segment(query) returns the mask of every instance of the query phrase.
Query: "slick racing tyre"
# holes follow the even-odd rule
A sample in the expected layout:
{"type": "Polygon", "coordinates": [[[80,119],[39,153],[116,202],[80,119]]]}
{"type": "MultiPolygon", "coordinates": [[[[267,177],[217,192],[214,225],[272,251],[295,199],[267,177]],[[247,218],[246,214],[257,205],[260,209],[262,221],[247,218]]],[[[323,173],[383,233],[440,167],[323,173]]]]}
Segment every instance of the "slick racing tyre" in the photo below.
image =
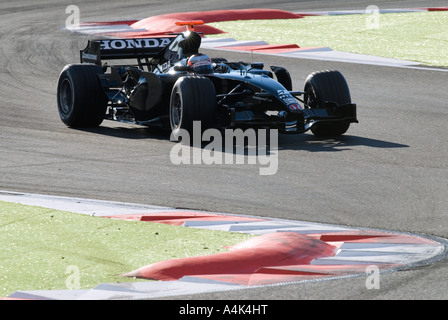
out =
{"type": "Polygon", "coordinates": [[[101,86],[98,75],[103,73],[101,67],[95,65],[83,64],[76,64],[72,65],[67,65],[62,71],[59,78],[57,90],[57,102],[59,114],[62,121],[69,127],[94,127],[99,126],[102,122],[106,111],[108,99],[101,86]]]}
{"type": "Polygon", "coordinates": [[[215,88],[211,80],[205,77],[193,76],[186,76],[178,79],[173,87],[170,100],[169,115],[173,138],[178,141],[181,135],[181,130],[185,130],[192,135],[193,129],[193,122],[200,121],[202,131],[213,126],[215,121],[217,104],[215,88]]]}
{"type": "MultiPolygon", "coordinates": [[[[325,108],[325,101],[334,102],[338,105],[349,104],[351,103],[351,97],[347,83],[342,74],[338,71],[321,71],[312,73],[308,76],[305,82],[304,88],[305,96],[304,94],[305,107],[312,108],[325,108]]],[[[338,136],[344,134],[348,129],[351,123],[331,122],[323,122],[314,124],[311,128],[313,134],[320,137],[325,137],[338,136]]]]}

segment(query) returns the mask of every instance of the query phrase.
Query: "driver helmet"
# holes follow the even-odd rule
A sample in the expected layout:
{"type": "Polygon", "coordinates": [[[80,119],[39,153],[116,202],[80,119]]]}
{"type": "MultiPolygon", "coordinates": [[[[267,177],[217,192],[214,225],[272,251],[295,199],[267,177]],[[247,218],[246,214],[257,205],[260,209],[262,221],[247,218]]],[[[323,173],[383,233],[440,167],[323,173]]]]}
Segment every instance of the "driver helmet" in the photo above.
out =
{"type": "Polygon", "coordinates": [[[205,54],[199,53],[200,54],[195,54],[191,56],[188,60],[188,66],[192,68],[194,72],[198,73],[199,74],[208,74],[213,73],[213,65],[210,58],[205,54]]]}

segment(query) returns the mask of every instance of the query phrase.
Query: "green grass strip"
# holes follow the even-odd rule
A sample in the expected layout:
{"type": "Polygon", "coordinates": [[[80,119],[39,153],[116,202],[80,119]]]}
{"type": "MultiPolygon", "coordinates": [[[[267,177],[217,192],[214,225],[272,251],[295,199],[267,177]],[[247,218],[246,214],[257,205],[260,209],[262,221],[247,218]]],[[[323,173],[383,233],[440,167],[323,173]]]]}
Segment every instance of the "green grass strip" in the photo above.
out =
{"type": "Polygon", "coordinates": [[[248,239],[249,235],[218,231],[211,231],[146,222],[117,220],[59,211],[38,207],[22,205],[0,201],[0,298],[19,290],[80,289],[90,289],[102,283],[130,282],[138,280],[117,276],[155,262],[169,259],[212,254],[225,251],[224,246],[234,245],[248,239]]]}
{"type": "Polygon", "coordinates": [[[309,16],[302,19],[282,20],[254,20],[212,23],[211,25],[229,33],[218,37],[232,37],[238,40],[264,40],[271,44],[296,44],[302,47],[329,47],[334,50],[414,61],[433,66],[448,66],[448,11],[438,12],[387,13],[375,15],[367,14],[362,14],[327,16],[309,16]]]}

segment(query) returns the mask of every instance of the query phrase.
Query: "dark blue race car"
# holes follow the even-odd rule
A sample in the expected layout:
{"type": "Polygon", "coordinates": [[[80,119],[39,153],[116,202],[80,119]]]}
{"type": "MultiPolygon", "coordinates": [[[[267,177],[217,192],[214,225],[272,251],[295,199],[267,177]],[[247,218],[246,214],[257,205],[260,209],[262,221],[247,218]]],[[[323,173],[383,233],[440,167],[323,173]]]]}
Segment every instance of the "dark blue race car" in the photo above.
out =
{"type": "MultiPolygon", "coordinates": [[[[351,123],[357,123],[356,105],[352,103],[349,88],[343,75],[337,71],[320,71],[310,74],[305,81],[303,91],[293,91],[290,73],[284,67],[272,66],[265,71],[263,63],[230,62],[223,58],[210,58],[199,51],[202,36],[191,29],[183,33],[155,38],[129,39],[108,39],[90,40],[86,48],[80,52],[81,63],[68,65],[61,72],[58,83],[57,96],[58,109],[62,121],[69,127],[98,127],[105,119],[149,126],[156,125],[171,129],[175,135],[181,128],[191,132],[194,121],[201,121],[201,129],[246,127],[255,128],[274,128],[283,133],[301,133],[311,130],[316,136],[336,136],[346,133],[351,123]],[[120,64],[102,63],[106,60],[119,60],[120,64]],[[124,60],[134,60],[128,63],[124,60]]],[[[196,22],[187,22],[193,26],[196,22]]]]}

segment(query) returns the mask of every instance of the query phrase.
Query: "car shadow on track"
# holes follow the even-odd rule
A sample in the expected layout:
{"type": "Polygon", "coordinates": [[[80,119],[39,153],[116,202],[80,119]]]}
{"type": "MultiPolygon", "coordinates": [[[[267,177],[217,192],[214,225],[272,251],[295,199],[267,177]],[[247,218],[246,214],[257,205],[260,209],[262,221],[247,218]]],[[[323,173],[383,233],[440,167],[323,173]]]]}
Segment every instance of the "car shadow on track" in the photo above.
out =
{"type": "MultiPolygon", "coordinates": [[[[328,138],[318,138],[311,134],[303,134],[292,135],[282,134],[278,134],[277,150],[296,150],[314,152],[338,152],[350,150],[354,147],[360,146],[364,146],[381,149],[408,148],[408,145],[387,141],[351,135],[343,135],[338,137],[328,138]]],[[[78,128],[77,130],[107,136],[124,139],[135,140],[147,139],[148,140],[157,140],[161,141],[165,140],[169,143],[177,143],[170,140],[170,131],[166,129],[155,127],[125,126],[116,127],[102,126],[95,128],[78,128]]],[[[210,142],[202,142],[201,147],[203,149],[210,146],[210,142]]],[[[222,150],[228,152],[225,148],[225,142],[223,138],[222,150]]],[[[268,144],[268,149],[270,149],[269,143],[271,139],[265,139],[268,144]]],[[[234,144],[234,154],[238,146],[234,144]]],[[[245,145],[244,148],[247,149],[249,145],[245,145]]]]}
{"type": "Polygon", "coordinates": [[[357,146],[364,146],[381,149],[402,148],[408,148],[408,145],[398,143],[375,139],[364,137],[349,135],[344,135],[332,138],[319,138],[309,134],[304,134],[300,135],[283,135],[279,136],[278,150],[303,150],[311,152],[337,152],[349,150],[357,146]]]}
{"type": "Polygon", "coordinates": [[[170,140],[170,133],[168,130],[157,127],[134,126],[132,125],[128,126],[124,126],[119,126],[113,127],[105,126],[101,126],[94,128],[76,128],[75,130],[92,133],[100,135],[107,136],[124,139],[133,140],[153,139],[158,140],[170,140]]]}

